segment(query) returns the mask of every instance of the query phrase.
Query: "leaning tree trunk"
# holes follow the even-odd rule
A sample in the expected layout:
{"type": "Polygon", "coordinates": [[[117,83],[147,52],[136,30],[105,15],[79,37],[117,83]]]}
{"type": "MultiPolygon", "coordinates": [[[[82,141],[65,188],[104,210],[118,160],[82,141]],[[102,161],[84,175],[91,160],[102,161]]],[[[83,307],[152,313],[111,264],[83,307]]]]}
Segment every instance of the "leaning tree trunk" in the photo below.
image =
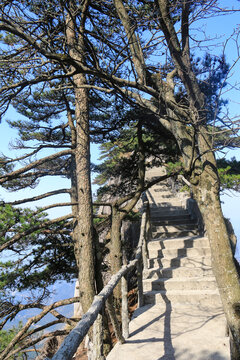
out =
{"type": "Polygon", "coordinates": [[[224,218],[222,212],[219,194],[219,181],[216,163],[214,155],[211,151],[206,152],[207,148],[206,133],[204,137],[202,132],[199,138],[199,145],[204,155],[201,157],[202,171],[193,182],[193,189],[194,195],[200,209],[204,221],[211,247],[212,263],[213,270],[215,275],[228,325],[231,332],[231,359],[234,360],[240,359],[240,325],[239,321],[240,315],[240,290],[238,274],[235,266],[228,232],[226,227],[224,218]]]}
{"type": "Polygon", "coordinates": [[[175,136],[182,154],[187,173],[191,169],[191,176],[190,181],[192,185],[194,197],[197,202],[204,221],[211,248],[212,263],[213,271],[215,275],[224,311],[231,334],[231,359],[234,360],[240,359],[240,323],[239,319],[240,313],[240,289],[238,276],[234,261],[228,232],[222,212],[219,194],[220,184],[216,162],[209,137],[206,131],[203,127],[199,130],[196,141],[192,140],[194,135],[184,130],[184,127],[175,123],[173,127],[175,136]],[[197,160],[196,147],[201,155],[197,160]],[[197,146],[193,147],[188,144],[196,142],[197,146]]]}
{"type": "Polygon", "coordinates": [[[204,221],[211,247],[212,263],[213,271],[215,275],[228,325],[231,332],[230,340],[231,344],[231,359],[234,360],[240,359],[240,322],[239,318],[240,314],[240,289],[238,275],[235,265],[229,237],[222,211],[219,195],[220,183],[215,157],[212,148],[211,142],[206,130],[202,126],[196,134],[177,122],[173,122],[172,127],[173,133],[178,143],[183,159],[185,167],[187,173],[191,173],[190,181],[192,185],[194,197],[197,202],[204,221]]]}

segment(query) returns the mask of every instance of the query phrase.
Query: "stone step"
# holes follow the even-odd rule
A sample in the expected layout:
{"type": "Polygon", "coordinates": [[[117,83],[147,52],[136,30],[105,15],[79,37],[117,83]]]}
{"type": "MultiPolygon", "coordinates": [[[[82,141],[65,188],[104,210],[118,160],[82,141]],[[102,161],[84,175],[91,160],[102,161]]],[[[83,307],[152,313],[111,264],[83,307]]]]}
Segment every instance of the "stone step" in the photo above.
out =
{"type": "Polygon", "coordinates": [[[162,192],[162,190],[158,190],[153,192],[149,195],[152,195],[152,199],[153,197],[155,201],[156,200],[162,199],[164,202],[164,198],[167,202],[168,200],[171,201],[172,199],[176,199],[176,197],[172,192],[168,191],[166,191],[162,192]]]}
{"type": "Polygon", "coordinates": [[[193,268],[185,267],[180,267],[158,268],[153,268],[144,270],[144,275],[143,273],[144,280],[146,279],[150,279],[154,280],[162,278],[183,278],[181,277],[187,278],[198,277],[203,276],[201,277],[213,276],[213,272],[211,267],[209,266],[203,266],[199,267],[193,268]]]}
{"type": "Polygon", "coordinates": [[[197,257],[210,256],[211,252],[209,247],[205,247],[201,248],[190,248],[170,249],[159,249],[155,248],[151,249],[148,250],[149,254],[149,258],[161,258],[166,257],[164,258],[170,259],[182,257],[197,257]]]}
{"type": "Polygon", "coordinates": [[[149,200],[154,199],[154,198],[159,196],[160,197],[168,196],[169,195],[171,197],[176,197],[173,193],[168,187],[164,186],[165,187],[159,187],[152,189],[151,190],[146,193],[148,194],[146,194],[149,200]]]}
{"type": "Polygon", "coordinates": [[[154,197],[159,195],[162,196],[167,195],[174,196],[173,191],[172,193],[171,189],[166,186],[159,186],[152,189],[146,193],[147,197],[150,198],[154,198],[154,197]]]}
{"type": "Polygon", "coordinates": [[[148,250],[153,249],[157,250],[166,249],[176,249],[197,248],[205,248],[209,247],[209,241],[207,237],[195,236],[191,237],[181,237],[173,238],[155,239],[151,241],[148,242],[148,250]]]}
{"type": "MultiPolygon", "coordinates": [[[[146,177],[152,179],[157,178],[161,176],[164,176],[166,173],[165,169],[161,167],[154,167],[152,168],[147,168],[146,173],[146,177]]],[[[164,182],[166,183],[169,181],[166,179],[158,183],[160,184],[164,182]]],[[[156,186],[155,184],[154,186],[156,186]]]]}
{"type": "Polygon", "coordinates": [[[150,279],[147,279],[143,281],[143,288],[144,292],[150,291],[167,290],[213,290],[217,289],[217,286],[216,281],[214,276],[209,276],[201,277],[197,276],[199,277],[189,278],[163,278],[154,280],[150,279]]]}
{"type": "Polygon", "coordinates": [[[197,229],[197,225],[195,223],[191,223],[189,224],[185,224],[167,225],[153,225],[152,224],[151,229],[154,234],[156,232],[162,234],[166,233],[166,238],[170,232],[171,233],[172,233],[184,231],[186,230],[191,231],[197,229]]]}
{"type": "Polygon", "coordinates": [[[184,215],[186,216],[176,217],[169,219],[169,217],[159,218],[161,217],[152,218],[151,221],[152,226],[159,226],[178,225],[185,225],[190,224],[197,225],[197,223],[196,219],[191,218],[191,216],[189,215],[184,215]]]}
{"type": "Polygon", "coordinates": [[[156,184],[154,186],[147,190],[147,195],[150,194],[155,194],[153,195],[168,191],[169,193],[174,194],[172,190],[171,186],[169,186],[167,182],[166,183],[162,183],[156,184]]]}
{"type": "Polygon", "coordinates": [[[177,290],[161,290],[157,291],[149,291],[144,293],[144,304],[161,304],[159,303],[165,304],[170,302],[174,303],[187,304],[185,303],[194,304],[198,303],[198,306],[206,305],[209,306],[221,306],[221,302],[218,290],[181,290],[180,292],[177,290]]]}
{"type": "Polygon", "coordinates": [[[205,266],[211,266],[211,256],[201,256],[203,257],[197,256],[199,257],[178,257],[170,259],[162,258],[152,258],[148,260],[148,264],[149,268],[157,268],[178,267],[182,266],[190,268],[205,266]]]}
{"type": "Polygon", "coordinates": [[[166,200],[168,199],[163,200],[160,198],[158,199],[154,197],[154,199],[149,199],[149,202],[150,208],[158,207],[160,211],[163,207],[164,208],[184,207],[183,201],[180,199],[175,198],[166,200]]]}
{"type": "Polygon", "coordinates": [[[152,239],[169,238],[175,238],[179,236],[179,237],[190,236],[195,236],[199,234],[198,228],[194,228],[196,229],[186,230],[178,230],[174,232],[152,232],[152,239]]]}
{"type": "Polygon", "coordinates": [[[175,217],[189,215],[189,211],[188,210],[183,208],[184,207],[159,208],[161,207],[154,207],[150,208],[150,216],[151,220],[157,218],[157,217],[161,219],[169,217],[170,219],[173,215],[175,217]]]}
{"type": "Polygon", "coordinates": [[[153,223],[155,222],[168,221],[186,221],[190,219],[192,219],[191,214],[185,209],[184,208],[182,214],[174,214],[176,213],[171,211],[169,214],[160,213],[159,215],[157,212],[152,212],[150,218],[153,223]]]}

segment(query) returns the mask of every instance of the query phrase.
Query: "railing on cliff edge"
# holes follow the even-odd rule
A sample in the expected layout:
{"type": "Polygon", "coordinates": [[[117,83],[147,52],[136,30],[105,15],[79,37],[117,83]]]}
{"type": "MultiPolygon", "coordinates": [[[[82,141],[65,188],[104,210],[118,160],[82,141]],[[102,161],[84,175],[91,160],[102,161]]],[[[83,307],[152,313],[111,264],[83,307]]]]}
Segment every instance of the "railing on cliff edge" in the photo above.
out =
{"type": "MultiPolygon", "coordinates": [[[[139,241],[136,251],[135,258],[127,264],[123,265],[117,274],[113,275],[108,283],[99,294],[95,296],[91,306],[88,311],[84,314],[79,322],[75,327],[65,338],[59,349],[53,357],[52,360],[69,360],[73,357],[82,341],[87,334],[91,326],[93,325],[93,349],[92,360],[104,360],[103,351],[103,339],[102,316],[103,310],[106,303],[109,316],[113,326],[116,337],[119,342],[124,343],[129,336],[128,298],[127,297],[128,292],[127,275],[129,271],[136,267],[137,271],[138,295],[138,307],[143,306],[143,288],[142,279],[143,269],[148,268],[148,261],[147,244],[150,228],[150,215],[149,204],[145,192],[142,197],[143,207],[141,222],[139,241]],[[119,325],[116,321],[116,318],[113,306],[110,300],[114,289],[122,278],[121,288],[122,290],[122,331],[121,333],[119,325]]],[[[45,360],[49,360],[47,357],[45,360]]]]}

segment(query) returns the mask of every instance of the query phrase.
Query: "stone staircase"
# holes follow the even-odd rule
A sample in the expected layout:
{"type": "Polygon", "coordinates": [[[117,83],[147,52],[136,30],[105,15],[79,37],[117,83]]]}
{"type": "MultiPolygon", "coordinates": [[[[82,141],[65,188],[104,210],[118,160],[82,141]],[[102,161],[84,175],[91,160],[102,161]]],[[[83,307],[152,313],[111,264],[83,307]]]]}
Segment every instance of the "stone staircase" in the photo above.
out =
{"type": "MultiPolygon", "coordinates": [[[[130,323],[130,336],[124,344],[117,343],[107,357],[108,360],[230,360],[229,340],[226,336],[226,323],[215,279],[211,266],[211,256],[208,238],[199,234],[197,222],[188,211],[186,207],[186,198],[174,193],[165,181],[151,188],[147,193],[150,205],[151,216],[151,238],[148,244],[149,259],[148,269],[144,271],[144,277],[143,284],[145,305],[136,310],[130,323]]],[[[160,169],[152,169],[147,172],[147,178],[152,179],[156,176],[162,175],[160,169]]]]}
{"type": "Polygon", "coordinates": [[[151,238],[148,244],[149,260],[149,269],[144,271],[144,280],[143,284],[144,292],[144,304],[150,304],[165,303],[167,302],[183,304],[190,303],[197,303],[203,305],[220,305],[220,299],[215,279],[212,272],[211,263],[211,256],[208,238],[199,235],[197,222],[187,210],[184,199],[177,197],[173,192],[166,182],[151,187],[147,194],[150,203],[151,231],[151,238]]]}

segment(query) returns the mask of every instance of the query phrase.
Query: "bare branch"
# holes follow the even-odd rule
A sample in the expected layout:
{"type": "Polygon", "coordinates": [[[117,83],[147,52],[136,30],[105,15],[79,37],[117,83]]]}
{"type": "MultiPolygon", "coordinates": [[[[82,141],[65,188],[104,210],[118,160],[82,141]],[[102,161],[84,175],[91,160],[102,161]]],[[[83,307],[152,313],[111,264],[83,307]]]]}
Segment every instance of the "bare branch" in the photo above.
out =
{"type": "Polygon", "coordinates": [[[66,193],[70,194],[71,192],[71,190],[69,189],[58,189],[60,190],[55,190],[47,193],[29,198],[21,199],[23,200],[18,200],[11,202],[4,202],[4,204],[14,205],[18,205],[29,202],[37,201],[45,198],[48,197],[60,194],[66,193]]]}

